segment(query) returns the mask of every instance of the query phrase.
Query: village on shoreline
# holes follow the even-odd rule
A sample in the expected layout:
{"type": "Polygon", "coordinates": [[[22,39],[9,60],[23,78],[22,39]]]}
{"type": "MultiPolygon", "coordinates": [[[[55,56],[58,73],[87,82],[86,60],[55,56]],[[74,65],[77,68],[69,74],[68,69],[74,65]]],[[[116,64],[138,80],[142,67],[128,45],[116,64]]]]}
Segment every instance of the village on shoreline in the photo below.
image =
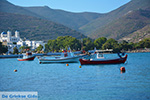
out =
{"type": "Polygon", "coordinates": [[[19,52],[21,52],[21,48],[24,47],[32,47],[30,49],[33,51],[34,50],[41,45],[43,46],[43,51],[44,49],[44,45],[46,44],[42,41],[32,41],[28,39],[24,38],[23,40],[20,36],[19,30],[18,32],[16,29],[15,34],[16,35],[12,36],[12,32],[11,31],[3,32],[1,33],[0,38],[0,42],[2,42],[2,45],[7,46],[8,51],[4,54],[8,54],[6,55],[10,54],[14,54],[13,53],[15,47],[18,51],[19,52]]]}

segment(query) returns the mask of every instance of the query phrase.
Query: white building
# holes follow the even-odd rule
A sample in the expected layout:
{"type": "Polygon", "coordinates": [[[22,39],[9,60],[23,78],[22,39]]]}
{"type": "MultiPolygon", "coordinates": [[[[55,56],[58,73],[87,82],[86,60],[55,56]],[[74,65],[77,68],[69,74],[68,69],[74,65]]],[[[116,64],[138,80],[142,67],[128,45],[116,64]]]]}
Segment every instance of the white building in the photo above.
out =
{"type": "MultiPolygon", "coordinates": [[[[42,45],[44,47],[45,43],[42,42],[44,41],[34,41],[26,40],[24,41],[21,39],[18,31],[15,31],[15,36],[12,36],[11,32],[9,31],[6,32],[8,33],[3,32],[1,33],[0,38],[0,42],[1,42],[5,45],[7,45],[8,49],[8,53],[11,52],[13,52],[13,48],[16,47],[17,47],[20,52],[19,48],[22,46],[27,46],[31,47],[32,50],[36,49],[39,45],[42,45]]],[[[42,49],[44,50],[44,48],[42,49]]]]}
{"type": "Polygon", "coordinates": [[[26,40],[25,42],[27,46],[31,47],[32,51],[33,50],[40,46],[41,44],[43,47],[43,51],[45,49],[44,46],[45,48],[45,43],[42,42],[44,41],[34,41],[26,40]]]}
{"type": "Polygon", "coordinates": [[[19,32],[17,31],[15,31],[15,36],[12,36],[10,31],[7,31],[7,33],[3,32],[1,34],[0,41],[3,42],[9,42],[7,43],[12,42],[16,42],[20,41],[21,37],[20,39],[19,32]]]}

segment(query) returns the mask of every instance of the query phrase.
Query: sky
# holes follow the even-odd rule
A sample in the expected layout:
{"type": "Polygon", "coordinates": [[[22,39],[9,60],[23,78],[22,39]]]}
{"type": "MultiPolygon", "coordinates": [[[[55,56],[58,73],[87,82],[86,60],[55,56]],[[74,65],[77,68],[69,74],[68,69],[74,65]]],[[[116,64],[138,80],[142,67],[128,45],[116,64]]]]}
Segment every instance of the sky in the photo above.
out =
{"type": "Polygon", "coordinates": [[[47,6],[53,9],[59,9],[72,12],[89,12],[106,13],[116,9],[121,6],[127,3],[132,0],[6,0],[16,5],[25,7],[36,6],[47,6]]]}

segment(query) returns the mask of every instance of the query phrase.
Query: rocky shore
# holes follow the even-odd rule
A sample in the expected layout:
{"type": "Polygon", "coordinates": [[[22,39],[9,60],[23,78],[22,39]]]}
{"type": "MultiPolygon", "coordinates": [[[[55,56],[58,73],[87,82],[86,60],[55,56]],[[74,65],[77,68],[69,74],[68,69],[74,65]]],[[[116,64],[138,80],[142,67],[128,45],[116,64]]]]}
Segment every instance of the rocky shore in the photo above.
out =
{"type": "Polygon", "coordinates": [[[146,49],[142,49],[130,50],[126,51],[127,53],[131,53],[144,52],[150,52],[150,48],[144,48],[146,49]]]}

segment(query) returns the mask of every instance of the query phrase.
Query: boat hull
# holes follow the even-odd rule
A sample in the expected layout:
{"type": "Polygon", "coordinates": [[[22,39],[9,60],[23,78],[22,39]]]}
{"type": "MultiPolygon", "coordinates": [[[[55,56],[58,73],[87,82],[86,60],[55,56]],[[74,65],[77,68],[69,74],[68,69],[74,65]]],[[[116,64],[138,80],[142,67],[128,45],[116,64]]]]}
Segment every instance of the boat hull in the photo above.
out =
{"type": "Polygon", "coordinates": [[[64,58],[60,59],[62,58],[58,59],[39,59],[39,63],[41,64],[42,63],[74,63],[79,62],[79,57],[73,57],[69,58],[64,58]]]}
{"type": "Polygon", "coordinates": [[[35,57],[35,56],[27,58],[23,59],[22,57],[22,59],[18,59],[18,61],[33,61],[35,57]]]}
{"type": "Polygon", "coordinates": [[[83,65],[90,65],[103,64],[116,64],[125,63],[125,62],[127,59],[127,55],[124,57],[115,59],[111,59],[97,60],[91,60],[79,59],[79,60],[82,66],[83,65]]]}

